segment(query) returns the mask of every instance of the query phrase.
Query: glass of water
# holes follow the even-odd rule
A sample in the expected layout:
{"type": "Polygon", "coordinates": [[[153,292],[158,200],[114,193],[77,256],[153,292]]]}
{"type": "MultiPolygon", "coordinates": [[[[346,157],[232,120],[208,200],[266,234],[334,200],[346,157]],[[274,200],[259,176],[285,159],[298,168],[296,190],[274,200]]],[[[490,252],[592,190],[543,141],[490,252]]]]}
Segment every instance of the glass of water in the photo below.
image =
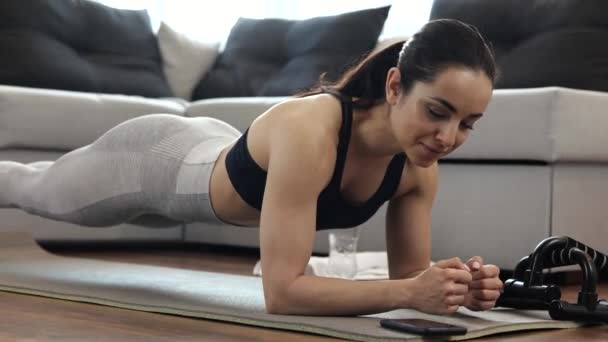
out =
{"type": "Polygon", "coordinates": [[[338,278],[353,279],[357,272],[357,260],[356,255],[359,236],[357,227],[350,229],[344,229],[333,231],[329,233],[329,253],[328,264],[331,275],[338,278]]]}

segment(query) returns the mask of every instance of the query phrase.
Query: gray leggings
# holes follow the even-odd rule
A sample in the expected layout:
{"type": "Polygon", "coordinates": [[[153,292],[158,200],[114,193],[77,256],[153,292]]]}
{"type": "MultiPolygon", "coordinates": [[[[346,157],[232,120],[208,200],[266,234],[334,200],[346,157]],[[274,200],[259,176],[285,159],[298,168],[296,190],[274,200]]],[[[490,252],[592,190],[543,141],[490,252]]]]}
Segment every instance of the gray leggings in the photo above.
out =
{"type": "Polygon", "coordinates": [[[29,213],[47,218],[88,226],[109,226],[127,222],[143,225],[156,226],[169,225],[173,222],[207,222],[220,223],[211,206],[209,196],[209,183],[212,169],[222,149],[237,139],[241,134],[237,129],[222,121],[207,117],[188,118],[167,114],[152,114],[128,120],[112,128],[91,144],[69,152],[54,162],[48,161],[25,164],[0,160],[0,208],[19,208],[29,213]]]}

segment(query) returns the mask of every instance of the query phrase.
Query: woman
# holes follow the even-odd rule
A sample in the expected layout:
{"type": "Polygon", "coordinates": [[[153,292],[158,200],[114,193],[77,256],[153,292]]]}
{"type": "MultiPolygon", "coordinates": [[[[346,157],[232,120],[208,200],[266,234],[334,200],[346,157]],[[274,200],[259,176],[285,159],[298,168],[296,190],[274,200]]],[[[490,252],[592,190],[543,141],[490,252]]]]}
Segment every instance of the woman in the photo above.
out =
{"type": "Polygon", "coordinates": [[[448,19],[429,22],[405,44],[398,43],[369,56],[343,76],[341,80],[278,104],[256,119],[243,135],[227,124],[211,118],[189,118],[160,114],[144,116],[127,121],[111,129],[92,144],[66,154],[55,162],[42,162],[25,165],[12,162],[0,162],[0,206],[17,207],[40,216],[92,226],[106,226],[128,221],[141,221],[150,213],[183,222],[208,220],[245,226],[259,226],[264,290],[267,312],[282,314],[335,315],[369,314],[400,308],[411,308],[430,313],[449,314],[463,306],[477,311],[492,308],[502,288],[496,265],[484,265],[480,257],[473,257],[465,264],[457,258],[439,261],[430,267],[430,213],[437,186],[437,160],[462,144],[490,101],[496,73],[492,53],[476,28],[448,19]],[[390,280],[361,282],[304,275],[317,229],[352,227],[366,221],[385,201],[389,201],[386,224],[390,280]]]}

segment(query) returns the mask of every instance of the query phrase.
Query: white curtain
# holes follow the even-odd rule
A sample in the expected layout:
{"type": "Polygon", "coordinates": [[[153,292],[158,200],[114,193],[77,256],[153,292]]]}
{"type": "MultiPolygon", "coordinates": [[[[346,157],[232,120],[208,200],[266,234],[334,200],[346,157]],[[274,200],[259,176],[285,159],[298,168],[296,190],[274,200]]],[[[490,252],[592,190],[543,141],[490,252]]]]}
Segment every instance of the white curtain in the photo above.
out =
{"type": "Polygon", "coordinates": [[[264,18],[305,19],[317,16],[333,15],[345,12],[388,5],[392,6],[381,37],[406,36],[412,34],[428,21],[432,0],[280,0],[220,0],[216,1],[200,0],[94,0],[110,6],[127,9],[147,9],[152,20],[153,29],[157,30],[162,20],[176,30],[198,40],[210,42],[224,42],[227,38],[231,28],[239,17],[264,18]]]}

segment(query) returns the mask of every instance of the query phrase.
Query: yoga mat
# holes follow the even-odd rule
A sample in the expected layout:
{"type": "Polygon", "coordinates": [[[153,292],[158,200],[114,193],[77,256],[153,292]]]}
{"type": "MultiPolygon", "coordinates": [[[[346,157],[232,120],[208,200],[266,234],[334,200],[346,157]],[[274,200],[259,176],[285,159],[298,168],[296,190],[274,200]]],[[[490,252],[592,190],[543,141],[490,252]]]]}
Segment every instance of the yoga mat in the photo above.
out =
{"type": "Polygon", "coordinates": [[[351,317],[272,315],[265,313],[261,278],[257,277],[178,269],[174,268],[94,260],[54,255],[40,248],[30,236],[18,233],[0,233],[0,290],[104,305],[143,311],[172,314],[265,327],[312,333],[358,341],[423,341],[422,337],[389,330],[379,326],[380,318],[424,318],[468,327],[468,335],[454,336],[448,340],[461,340],[505,332],[533,329],[562,328],[574,328],[583,324],[572,322],[551,320],[546,312],[499,309],[483,312],[473,312],[463,308],[451,316],[437,316],[424,314],[413,310],[397,310],[375,315],[351,317]]]}

